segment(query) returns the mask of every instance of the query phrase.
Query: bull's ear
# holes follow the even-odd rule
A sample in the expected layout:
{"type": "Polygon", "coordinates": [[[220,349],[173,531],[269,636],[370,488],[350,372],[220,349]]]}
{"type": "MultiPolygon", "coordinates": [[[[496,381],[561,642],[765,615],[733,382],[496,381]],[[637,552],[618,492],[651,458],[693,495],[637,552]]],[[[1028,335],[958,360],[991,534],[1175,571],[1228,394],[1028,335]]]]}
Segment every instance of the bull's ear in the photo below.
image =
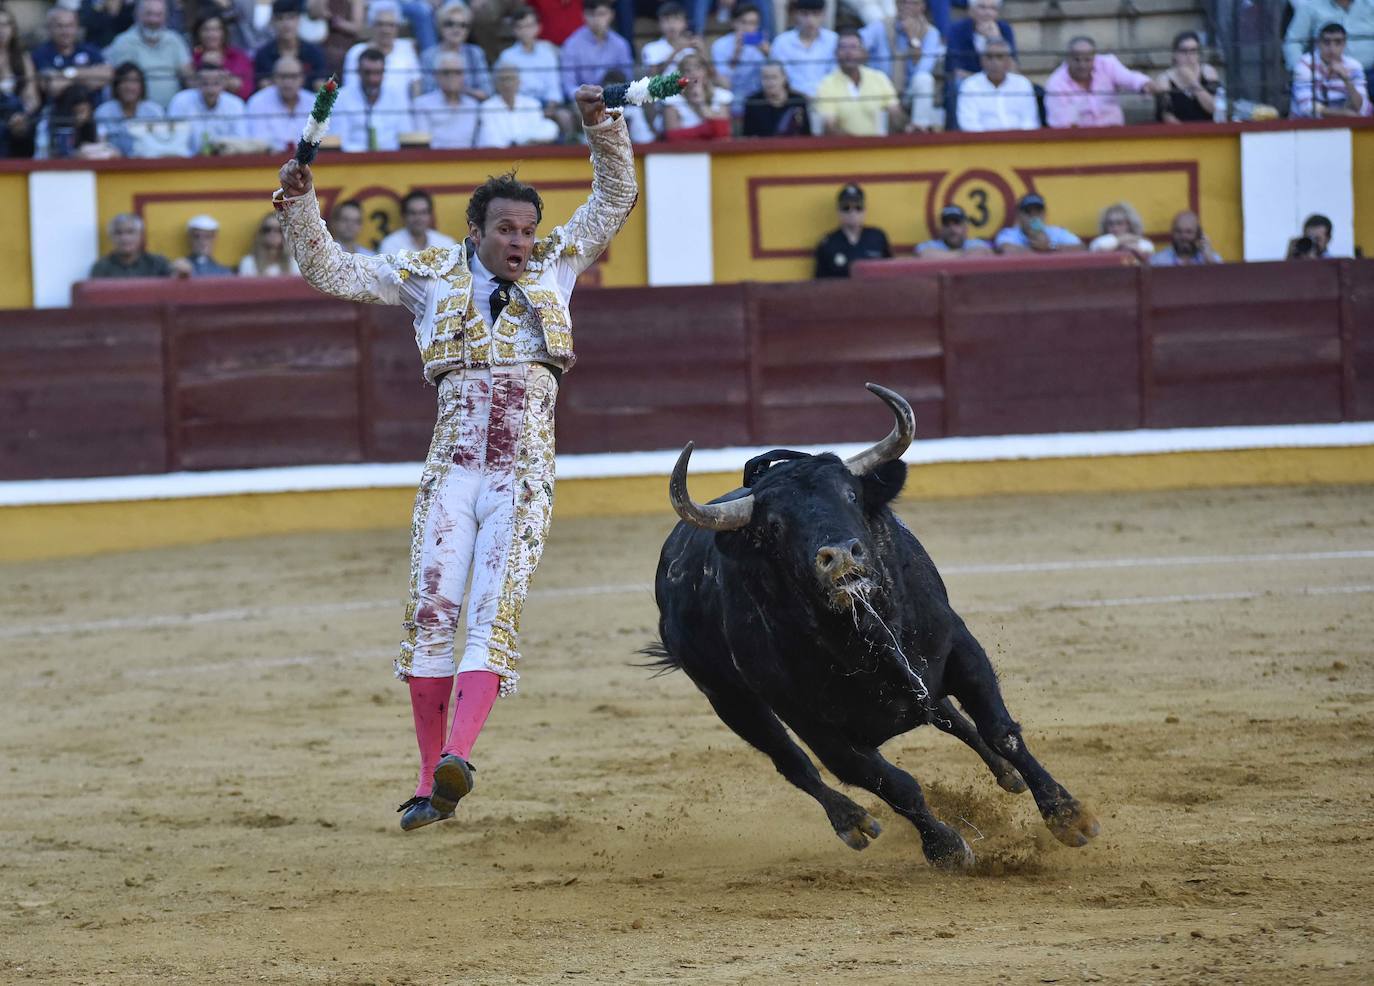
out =
{"type": "Polygon", "coordinates": [[[900,460],[893,460],[882,464],[862,479],[865,507],[869,511],[876,511],[887,505],[899,495],[904,485],[907,474],[907,465],[900,460]]]}

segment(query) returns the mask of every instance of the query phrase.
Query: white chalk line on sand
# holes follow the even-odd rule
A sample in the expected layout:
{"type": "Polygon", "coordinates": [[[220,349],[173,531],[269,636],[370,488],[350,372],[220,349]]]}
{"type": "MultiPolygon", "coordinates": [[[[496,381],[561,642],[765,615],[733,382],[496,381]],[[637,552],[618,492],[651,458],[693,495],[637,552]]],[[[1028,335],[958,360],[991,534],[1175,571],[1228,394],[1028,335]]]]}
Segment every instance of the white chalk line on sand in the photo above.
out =
{"type": "MultiPolygon", "coordinates": [[[[379,599],[262,607],[241,607],[191,613],[131,616],[79,622],[18,625],[0,628],[0,640],[112,631],[175,628],[215,623],[270,619],[287,616],[296,618],[401,607],[400,599],[379,599]]],[[[1280,562],[1361,560],[1374,558],[1374,549],[1219,555],[1128,557],[1018,563],[997,563],[946,566],[940,570],[946,575],[1018,574],[1136,568],[1245,565],[1280,562]]],[[[1245,599],[1284,593],[1242,592],[1168,596],[1128,597],[1118,600],[1070,600],[1034,607],[1040,609],[1101,607],[1115,605],[1141,605],[1245,599]]],[[[632,595],[653,592],[651,582],[538,589],[530,591],[531,599],[563,599],[607,595],[632,595]]],[[[1028,608],[1020,604],[1001,607],[959,608],[966,613],[1014,612],[1028,608]]],[[[1330,591],[1364,591],[1364,587],[1333,587],[1330,591]]],[[[1303,590],[1297,594],[1320,594],[1303,590]]]]}

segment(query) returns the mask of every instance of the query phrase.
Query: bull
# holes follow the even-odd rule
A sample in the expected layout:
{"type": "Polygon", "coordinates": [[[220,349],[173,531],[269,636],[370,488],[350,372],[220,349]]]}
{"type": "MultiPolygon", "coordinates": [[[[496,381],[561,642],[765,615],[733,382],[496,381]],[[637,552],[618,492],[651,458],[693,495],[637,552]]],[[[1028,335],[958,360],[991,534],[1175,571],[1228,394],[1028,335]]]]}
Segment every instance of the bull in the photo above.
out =
{"type": "Polygon", "coordinates": [[[963,741],[981,757],[1002,788],[1014,794],[1029,789],[1051,833],[1066,846],[1083,846],[1099,833],[1098,821],[1033,758],[1002,697],[996,675],[984,650],[952,607],[937,568],[915,536],[889,509],[907,479],[901,456],[915,436],[914,414],[907,400],[871,383],[868,388],[888,405],[897,421],[887,438],[850,459],[778,449],[753,458],[745,465],[742,488],[704,505],[692,501],[686,486],[692,443],[685,445],[670,479],[670,500],[681,519],[663,545],[655,582],[661,642],[646,650],[662,668],[684,670],[728,727],[771,759],[784,778],[819,802],[838,837],[854,850],[864,850],[881,826],[863,807],[825,783],[811,760],[787,732],[787,726],[840,782],[870,791],[916,827],[928,862],[948,870],[971,866],[974,854],[960,834],[933,815],[915,778],[881,756],[881,744],[927,722],[963,741]]]}

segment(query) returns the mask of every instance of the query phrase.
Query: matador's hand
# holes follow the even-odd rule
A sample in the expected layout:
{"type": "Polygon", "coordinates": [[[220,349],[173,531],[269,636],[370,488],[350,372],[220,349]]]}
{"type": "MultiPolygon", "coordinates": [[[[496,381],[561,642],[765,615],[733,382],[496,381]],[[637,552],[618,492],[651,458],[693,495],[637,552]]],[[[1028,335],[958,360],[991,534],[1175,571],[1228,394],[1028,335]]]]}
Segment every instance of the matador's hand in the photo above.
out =
{"type": "Polygon", "coordinates": [[[591,126],[606,120],[606,107],[604,101],[602,87],[594,85],[581,85],[575,93],[575,99],[583,120],[584,126],[591,126]]]}
{"type": "Polygon", "coordinates": [[[313,183],[313,177],[309,166],[301,164],[293,158],[280,168],[279,177],[282,189],[288,197],[296,197],[307,194],[311,190],[313,183]]]}

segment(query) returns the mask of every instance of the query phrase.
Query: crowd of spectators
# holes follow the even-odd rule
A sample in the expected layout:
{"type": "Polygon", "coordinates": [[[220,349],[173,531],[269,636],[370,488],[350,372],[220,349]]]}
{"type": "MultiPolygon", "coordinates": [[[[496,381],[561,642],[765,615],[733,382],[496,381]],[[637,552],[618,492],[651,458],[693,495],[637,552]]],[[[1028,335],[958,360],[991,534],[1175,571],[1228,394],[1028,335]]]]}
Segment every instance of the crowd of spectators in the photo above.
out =
{"type": "MultiPolygon", "coordinates": [[[[577,140],[571,98],[577,86],[678,69],[692,81],[679,97],[630,115],[635,141],[819,135],[870,136],[949,129],[975,131],[1117,126],[1125,122],[1121,95],[1138,94],[1155,103],[1154,119],[1166,123],[1201,122],[1236,115],[1198,31],[1184,31],[1174,39],[1171,68],[1153,77],[1131,69],[1087,35],[1075,37],[1042,86],[1019,71],[1016,35],[998,0],[697,0],[646,5],[638,0],[438,0],[56,0],[34,45],[23,44],[13,13],[0,4],[0,153],[14,157],[151,156],[286,150],[295,143],[317,86],[334,72],[343,80],[333,128],[343,149],[506,147],[577,140]],[[656,14],[660,35],[636,50],[629,36],[636,15],[656,14]]],[[[1374,60],[1374,0],[1291,0],[1294,8],[1281,47],[1292,81],[1286,109],[1295,117],[1370,116],[1366,74],[1374,60]]],[[[1267,109],[1244,100],[1244,115],[1264,116],[1267,109]]]]}

